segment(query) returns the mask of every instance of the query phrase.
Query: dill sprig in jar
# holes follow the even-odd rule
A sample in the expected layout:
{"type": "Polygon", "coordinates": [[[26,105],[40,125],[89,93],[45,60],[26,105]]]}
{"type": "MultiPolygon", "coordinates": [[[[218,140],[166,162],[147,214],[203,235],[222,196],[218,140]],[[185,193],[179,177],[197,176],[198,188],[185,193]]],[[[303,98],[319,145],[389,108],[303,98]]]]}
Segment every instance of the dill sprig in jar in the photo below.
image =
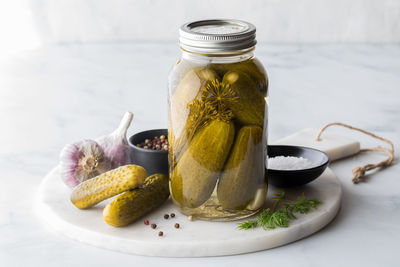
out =
{"type": "Polygon", "coordinates": [[[254,53],[256,42],[255,35],[256,29],[251,23],[235,20],[206,20],[184,24],[180,29],[180,44],[182,55],[170,72],[168,84],[169,122],[169,161],[170,189],[173,201],[184,214],[210,220],[234,220],[250,216],[258,212],[263,205],[267,190],[267,179],[265,173],[265,152],[267,145],[267,105],[266,101],[268,85],[267,75],[260,61],[255,58],[254,53]]]}

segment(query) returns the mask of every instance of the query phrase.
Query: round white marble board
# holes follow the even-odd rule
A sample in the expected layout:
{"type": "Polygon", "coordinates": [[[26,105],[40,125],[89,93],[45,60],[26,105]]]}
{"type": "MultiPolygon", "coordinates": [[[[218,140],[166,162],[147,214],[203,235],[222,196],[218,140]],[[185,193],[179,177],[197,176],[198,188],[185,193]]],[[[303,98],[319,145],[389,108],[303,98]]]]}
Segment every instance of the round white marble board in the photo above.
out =
{"type": "MultiPolygon", "coordinates": [[[[78,241],[99,247],[127,253],[151,256],[180,257],[197,257],[231,255],[258,251],[281,246],[313,234],[328,224],[336,215],[340,207],[342,192],[340,182],[329,168],[317,179],[308,185],[295,189],[285,190],[289,197],[295,198],[304,192],[307,197],[319,199],[324,202],[317,209],[306,215],[296,215],[298,219],[291,221],[289,228],[279,228],[266,231],[260,228],[245,231],[237,229],[238,222],[212,222],[197,220],[190,222],[185,215],[181,214],[169,199],[163,206],[145,217],[152,223],[157,223],[157,230],[143,224],[143,219],[125,227],[117,228],[107,225],[103,220],[102,211],[107,201],[87,210],[79,210],[69,201],[70,189],[61,182],[57,168],[54,168],[43,180],[40,187],[36,204],[36,211],[38,215],[50,229],[78,241]],[[175,213],[177,217],[166,220],[162,217],[166,213],[175,213]],[[180,223],[180,229],[173,228],[175,223],[180,223]],[[164,237],[158,237],[158,231],[163,231],[164,237]]],[[[271,197],[277,189],[269,186],[266,206],[272,206],[271,197]]]]}

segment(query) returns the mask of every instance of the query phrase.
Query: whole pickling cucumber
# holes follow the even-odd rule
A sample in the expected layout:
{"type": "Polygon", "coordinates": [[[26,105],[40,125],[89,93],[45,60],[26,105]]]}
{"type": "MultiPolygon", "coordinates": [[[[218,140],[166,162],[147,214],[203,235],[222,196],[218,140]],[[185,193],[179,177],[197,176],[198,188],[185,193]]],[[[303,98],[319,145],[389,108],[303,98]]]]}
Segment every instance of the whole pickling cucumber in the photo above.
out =
{"type": "Polygon", "coordinates": [[[133,222],[139,218],[150,212],[165,202],[169,196],[169,182],[167,177],[162,174],[155,174],[146,178],[144,185],[142,187],[130,190],[118,196],[104,208],[103,215],[105,222],[110,225],[118,227],[127,225],[133,222]]]}
{"type": "Polygon", "coordinates": [[[243,126],[238,132],[233,147],[218,184],[217,191],[217,196],[220,203],[224,208],[237,210],[244,209],[255,196],[258,186],[263,183],[264,175],[263,150],[262,139],[263,130],[258,126],[243,126]]]}
{"type": "Polygon", "coordinates": [[[263,95],[253,80],[245,73],[241,71],[229,71],[224,75],[223,80],[223,84],[230,84],[232,89],[236,94],[239,98],[237,102],[228,103],[228,107],[232,110],[237,120],[241,123],[245,125],[257,125],[263,127],[264,123],[265,103],[265,99],[263,95]]]}
{"type": "Polygon", "coordinates": [[[252,59],[235,63],[225,64],[210,64],[210,68],[214,69],[218,74],[221,78],[222,76],[229,71],[235,70],[240,71],[248,75],[255,83],[259,89],[259,91],[266,95],[268,87],[268,81],[267,74],[261,62],[257,58],[252,58],[252,59]]]}
{"type": "Polygon", "coordinates": [[[104,173],[82,183],[75,187],[71,194],[71,202],[77,207],[81,209],[88,208],[104,200],[126,191],[137,187],[143,184],[147,175],[146,171],[143,167],[136,165],[125,165],[104,173]]]}
{"type": "Polygon", "coordinates": [[[195,135],[187,150],[183,154],[170,174],[171,185],[171,193],[174,201],[183,207],[187,207],[194,208],[199,206],[209,199],[214,189],[220,172],[228,155],[234,139],[234,126],[232,122],[226,122],[218,120],[213,120],[195,135]]]}

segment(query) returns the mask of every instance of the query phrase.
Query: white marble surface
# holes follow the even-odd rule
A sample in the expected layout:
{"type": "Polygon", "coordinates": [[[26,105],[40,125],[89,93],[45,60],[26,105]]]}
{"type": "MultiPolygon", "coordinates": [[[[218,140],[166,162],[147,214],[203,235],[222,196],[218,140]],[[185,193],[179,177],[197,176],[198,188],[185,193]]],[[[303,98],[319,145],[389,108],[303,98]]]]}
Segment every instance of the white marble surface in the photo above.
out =
{"type": "MultiPolygon", "coordinates": [[[[57,166],[44,178],[40,186],[35,203],[35,213],[40,218],[47,218],[43,222],[47,227],[55,232],[81,242],[103,248],[137,255],[175,257],[200,257],[234,255],[270,249],[302,239],[320,230],[334,219],[339,210],[342,196],[342,188],[340,182],[335,175],[329,168],[316,180],[304,187],[285,190],[288,199],[297,199],[303,192],[309,199],[318,199],[323,203],[307,215],[296,214],[297,219],[290,222],[290,227],[266,231],[261,228],[254,229],[249,231],[241,231],[237,229],[238,223],[248,220],[229,222],[213,222],[197,220],[190,222],[182,215],[169,198],[160,208],[145,216],[150,222],[158,224],[156,230],[144,225],[142,219],[128,226],[116,228],[108,225],[102,220],[102,211],[107,204],[107,200],[90,209],[80,210],[72,205],[69,199],[72,190],[60,182],[59,168],[57,166]],[[165,220],[162,216],[175,212],[176,217],[165,220]],[[163,231],[164,235],[161,239],[158,235],[158,231],[163,231]],[[180,225],[179,230],[173,227],[177,221],[180,225]]],[[[275,201],[270,198],[265,203],[264,208],[273,208],[275,201]]],[[[269,196],[275,195],[279,189],[269,186],[268,191],[269,196]]]]}
{"type": "MultiPolygon", "coordinates": [[[[303,240],[271,250],[236,256],[194,259],[156,258],[129,255],[88,246],[51,233],[33,214],[34,196],[43,177],[57,162],[58,153],[64,144],[85,137],[96,137],[106,133],[117,125],[121,115],[127,108],[136,114],[131,133],[145,129],[166,126],[166,83],[168,70],[178,56],[177,44],[126,44],[113,44],[48,47],[20,54],[0,62],[0,237],[0,266],[105,266],[127,264],[142,266],[158,266],[162,264],[172,266],[230,266],[246,264],[280,266],[399,266],[397,254],[400,237],[400,169],[397,158],[394,166],[369,176],[367,183],[356,185],[351,184],[351,167],[383,158],[381,156],[361,155],[334,163],[330,166],[342,182],[344,193],[341,211],[333,222],[321,231],[303,240]]],[[[366,129],[393,140],[398,152],[400,141],[400,46],[263,46],[259,45],[256,53],[267,68],[270,76],[270,139],[275,140],[306,127],[317,128],[330,121],[342,121],[366,129]]],[[[363,147],[377,144],[372,139],[356,134],[363,147]]],[[[332,128],[330,131],[353,136],[351,131],[332,128]]]]}
{"type": "Polygon", "coordinates": [[[353,138],[345,137],[347,136],[329,132],[325,132],[320,136],[320,140],[316,140],[317,135],[321,129],[315,129],[307,128],[299,131],[288,136],[273,142],[272,145],[289,145],[309,147],[317,149],[322,151],[326,153],[329,157],[330,162],[348,157],[356,154],[360,152],[360,142],[353,138]]]}

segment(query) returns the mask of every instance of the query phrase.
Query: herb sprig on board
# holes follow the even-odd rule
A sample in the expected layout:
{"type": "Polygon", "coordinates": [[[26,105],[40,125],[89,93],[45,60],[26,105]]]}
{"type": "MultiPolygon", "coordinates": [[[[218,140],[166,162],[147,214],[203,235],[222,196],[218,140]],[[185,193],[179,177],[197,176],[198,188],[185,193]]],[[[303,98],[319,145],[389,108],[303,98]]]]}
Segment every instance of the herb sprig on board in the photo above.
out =
{"type": "Polygon", "coordinates": [[[304,193],[295,200],[294,201],[287,199],[286,193],[282,191],[277,192],[272,199],[276,200],[276,201],[272,209],[268,208],[264,210],[259,214],[255,220],[250,220],[239,224],[238,229],[242,230],[246,230],[255,228],[260,226],[265,230],[269,230],[274,229],[277,227],[287,228],[290,224],[290,220],[296,219],[295,213],[305,214],[317,208],[322,202],[316,199],[307,199],[304,195],[304,193]],[[277,209],[279,205],[283,206],[279,209],[277,209]]]}

